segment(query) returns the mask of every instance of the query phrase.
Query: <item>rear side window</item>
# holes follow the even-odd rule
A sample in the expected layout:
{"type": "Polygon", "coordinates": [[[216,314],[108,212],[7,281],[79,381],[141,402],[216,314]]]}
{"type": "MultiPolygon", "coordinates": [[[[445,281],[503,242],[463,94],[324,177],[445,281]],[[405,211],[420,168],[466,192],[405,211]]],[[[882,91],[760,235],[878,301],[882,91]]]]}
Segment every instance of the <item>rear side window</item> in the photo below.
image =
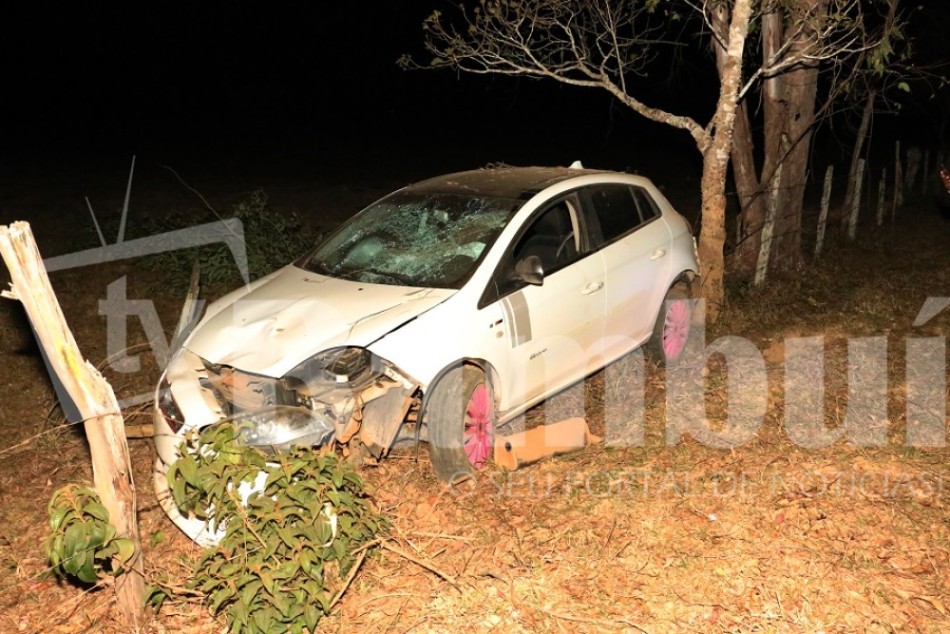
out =
{"type": "Polygon", "coordinates": [[[612,242],[630,233],[638,227],[660,216],[660,210],[653,198],[643,188],[619,184],[596,186],[587,190],[587,218],[593,217],[600,231],[592,230],[594,244],[598,247],[612,242]]]}
{"type": "Polygon", "coordinates": [[[654,199],[645,191],[639,188],[631,188],[644,222],[660,215],[660,211],[654,199]]]}
{"type": "Polygon", "coordinates": [[[638,207],[634,198],[631,188],[625,185],[606,185],[591,189],[589,193],[591,206],[600,227],[603,242],[610,242],[635,228],[642,222],[638,207]]]}

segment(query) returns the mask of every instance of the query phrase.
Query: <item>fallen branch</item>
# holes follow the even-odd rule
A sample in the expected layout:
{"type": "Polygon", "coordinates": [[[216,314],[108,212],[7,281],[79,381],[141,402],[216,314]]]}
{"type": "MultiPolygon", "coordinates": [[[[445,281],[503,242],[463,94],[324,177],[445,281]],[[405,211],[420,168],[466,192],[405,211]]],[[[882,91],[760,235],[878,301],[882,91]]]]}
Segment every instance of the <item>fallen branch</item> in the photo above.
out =
{"type": "Polygon", "coordinates": [[[343,584],[330,603],[327,612],[333,609],[342,598],[342,597],[353,581],[369,551],[369,548],[362,548],[360,552],[357,560],[350,570],[343,584]]]}
{"type": "Polygon", "coordinates": [[[461,593],[462,589],[455,578],[441,570],[434,565],[416,558],[403,550],[392,545],[386,541],[381,541],[380,547],[405,559],[438,576],[448,583],[461,593]]]}
{"type": "Polygon", "coordinates": [[[621,629],[627,627],[632,628],[641,632],[648,632],[645,629],[625,619],[613,620],[597,619],[560,613],[550,610],[542,610],[548,615],[561,620],[572,622],[611,628],[621,629]]]}

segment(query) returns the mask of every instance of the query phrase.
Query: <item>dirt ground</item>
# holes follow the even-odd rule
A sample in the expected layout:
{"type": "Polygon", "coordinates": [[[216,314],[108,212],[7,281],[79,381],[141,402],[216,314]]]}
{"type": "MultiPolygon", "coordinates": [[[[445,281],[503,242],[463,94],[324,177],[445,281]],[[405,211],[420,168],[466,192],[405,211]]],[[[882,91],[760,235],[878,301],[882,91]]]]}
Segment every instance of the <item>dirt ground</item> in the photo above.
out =
{"type": "MultiPolygon", "coordinates": [[[[392,535],[404,556],[385,550],[367,559],[358,578],[320,630],[346,632],[865,632],[946,632],[950,599],[950,463],[947,450],[905,447],[905,348],[908,338],[947,336],[950,314],[940,314],[921,328],[911,326],[926,297],[950,296],[950,224],[911,204],[893,226],[863,227],[856,245],[831,244],[828,257],[759,291],[735,286],[728,311],[706,336],[740,335],[755,343],[768,367],[768,410],[755,438],[733,449],[710,449],[688,437],[673,447],[665,443],[664,373],[647,366],[644,439],[637,447],[596,446],[507,473],[490,467],[472,481],[448,489],[435,481],[424,450],[400,449],[381,466],[364,470],[379,506],[393,521],[392,535]],[[784,340],[809,336],[825,337],[825,408],[827,425],[841,424],[847,407],[847,339],[886,337],[888,354],[887,420],[888,444],[870,449],[842,440],[822,449],[806,450],[792,442],[784,425],[784,340]]],[[[58,486],[92,477],[82,431],[65,425],[21,308],[4,299],[0,306],[0,562],[0,632],[115,632],[110,592],[81,590],[50,575],[43,553],[47,501],[58,486]]],[[[125,262],[53,274],[53,282],[84,354],[96,364],[106,361],[105,319],[97,313],[107,285],[126,274],[130,296],[153,298],[167,331],[174,325],[180,294],[160,291],[161,276],[125,262]]],[[[148,576],[184,580],[199,551],[163,516],[152,491],[150,440],[131,440],[148,576]]],[[[263,183],[275,207],[335,219],[400,183],[383,180],[358,189],[327,182],[305,187],[293,182],[263,183]]],[[[621,372],[601,372],[530,414],[550,420],[585,414],[595,431],[603,430],[605,393],[636,379],[621,372]]],[[[67,192],[34,216],[45,254],[69,252],[77,231],[67,216],[87,224],[81,200],[67,192]]],[[[194,602],[178,601],[151,615],[142,632],[221,632],[226,626],[194,602]]],[[[727,409],[727,380],[738,372],[713,359],[705,376],[707,413],[715,427],[727,409]]],[[[147,392],[159,373],[153,359],[141,352],[142,370],[124,375],[102,365],[121,398],[147,392]]],[[[150,188],[145,179],[138,211],[196,204],[187,192],[150,188]]],[[[203,193],[223,208],[238,192],[220,184],[203,193]]],[[[121,203],[121,184],[100,195],[103,207],[114,211],[121,203]]],[[[147,422],[141,407],[126,412],[129,424],[147,422]]],[[[132,344],[145,344],[145,334],[130,326],[132,344]]],[[[13,197],[5,203],[19,209],[30,201],[13,197]]]]}

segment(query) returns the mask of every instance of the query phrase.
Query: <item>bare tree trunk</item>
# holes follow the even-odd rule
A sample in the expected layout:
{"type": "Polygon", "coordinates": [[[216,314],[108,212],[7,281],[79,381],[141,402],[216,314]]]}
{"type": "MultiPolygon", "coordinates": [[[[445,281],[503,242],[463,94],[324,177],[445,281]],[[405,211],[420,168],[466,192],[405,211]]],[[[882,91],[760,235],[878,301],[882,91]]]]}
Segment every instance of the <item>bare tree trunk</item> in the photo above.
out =
{"type": "MultiPolygon", "coordinates": [[[[733,170],[741,205],[740,239],[735,252],[735,261],[740,274],[748,275],[753,273],[761,280],[762,235],[768,208],[774,208],[771,239],[773,243],[767,251],[774,269],[794,269],[801,263],[801,216],[817,91],[817,66],[804,63],[789,71],[766,78],[763,82],[762,105],[764,119],[762,171],[756,176],[753,141],[746,108],[738,112],[733,143],[733,170]],[[779,183],[774,181],[777,173],[782,173],[779,183]]],[[[800,53],[814,43],[808,37],[817,37],[816,32],[797,33],[795,24],[784,25],[787,9],[776,6],[762,15],[762,65],[767,68],[782,53],[783,47],[789,46],[793,54],[800,53]]],[[[828,0],[801,0],[798,8],[820,6],[820,16],[828,0]]],[[[721,76],[722,52],[716,56],[721,76]]],[[[713,20],[713,28],[721,32],[721,27],[713,20]]]]}
{"type": "Polygon", "coordinates": [[[876,223],[878,227],[882,226],[884,218],[885,206],[886,184],[887,172],[886,167],[882,172],[881,178],[879,182],[876,213],[876,223]]]}
{"type": "Polygon", "coordinates": [[[855,179],[854,188],[855,194],[852,199],[852,201],[847,229],[847,234],[849,241],[854,241],[856,238],[857,223],[860,210],[863,185],[863,179],[865,167],[865,159],[859,159],[855,179]]]}
{"type": "MultiPolygon", "coordinates": [[[[725,193],[727,171],[738,104],[738,92],[741,86],[742,58],[750,21],[752,0],[736,0],[730,21],[721,78],[721,89],[714,119],[714,132],[710,141],[702,149],[704,160],[701,186],[703,227],[699,243],[699,252],[704,296],[707,300],[707,314],[712,319],[718,317],[725,299],[723,250],[726,236],[725,213],[726,204],[725,193]]],[[[713,11],[724,11],[720,8],[713,11]]]]}
{"type": "Polygon", "coordinates": [[[920,148],[915,145],[907,148],[907,166],[903,183],[903,187],[904,191],[912,191],[915,189],[918,173],[919,173],[922,156],[920,148]]]}
{"type": "MultiPolygon", "coordinates": [[[[763,82],[762,105],[764,116],[764,158],[760,181],[764,190],[767,186],[771,189],[774,173],[782,159],[782,136],[785,131],[785,122],[787,115],[785,99],[786,85],[786,74],[781,74],[768,78],[763,82]]],[[[785,41],[783,25],[784,10],[774,6],[772,10],[762,16],[762,62],[765,66],[781,49],[785,41]]]]}
{"type": "Polygon", "coordinates": [[[740,205],[740,230],[734,258],[737,271],[740,275],[750,275],[755,271],[761,237],[761,233],[766,213],[766,198],[763,193],[757,176],[754,155],[754,142],[746,104],[742,103],[737,113],[731,157],[733,174],[740,205]]]}
{"type": "Polygon", "coordinates": [[[891,217],[892,224],[896,219],[896,215],[898,208],[902,207],[903,203],[903,170],[900,141],[897,141],[895,147],[894,187],[893,202],[891,217]]]}
{"type": "Polygon", "coordinates": [[[760,249],[754,280],[755,285],[760,285],[765,282],[769,266],[778,205],[782,197],[779,188],[782,179],[783,163],[779,162],[773,176],[769,196],[766,219],[762,231],[760,249]]]}
{"type": "MultiPolygon", "coordinates": [[[[795,270],[801,265],[802,257],[801,244],[802,212],[808,173],[808,162],[814,123],[819,71],[817,62],[809,61],[805,52],[819,43],[820,33],[817,27],[807,28],[795,37],[790,32],[796,28],[793,15],[784,39],[791,42],[792,55],[801,57],[803,62],[783,76],[783,136],[779,139],[778,155],[782,165],[782,172],[779,213],[776,219],[774,253],[772,262],[773,270],[795,270]]],[[[799,0],[798,9],[820,23],[826,14],[829,0],[799,0]]]]}
{"type": "Polygon", "coordinates": [[[814,109],[817,92],[818,68],[809,68],[790,72],[786,80],[786,97],[788,113],[785,120],[786,134],[780,147],[782,169],[779,196],[780,202],[775,227],[775,250],[773,258],[773,268],[777,270],[794,270],[800,266],[802,257],[801,244],[802,212],[808,173],[808,161],[815,115],[814,109]]]}
{"type": "Polygon", "coordinates": [[[864,150],[864,146],[869,132],[873,109],[876,98],[876,89],[872,88],[869,92],[862,114],[862,118],[857,132],[848,174],[846,194],[842,205],[841,224],[843,228],[847,226],[849,221],[849,211],[852,207],[855,194],[855,187],[858,165],[864,150]]]}
{"type": "Polygon", "coordinates": [[[131,538],[135,545],[135,555],[124,572],[115,577],[120,625],[127,631],[136,630],[140,624],[144,598],[143,560],[136,515],[136,498],[122,416],[112,388],[92,365],[84,360],[68,327],[47,276],[29,224],[24,222],[16,222],[9,226],[0,226],[0,252],[11,274],[12,290],[4,293],[5,297],[17,299],[23,304],[44,353],[54,381],[59,380],[67,394],[59,394],[65,408],[73,408],[83,420],[92,458],[95,487],[119,537],[131,538]]]}
{"type": "Polygon", "coordinates": [[[818,258],[821,253],[825,236],[827,219],[833,182],[834,165],[829,165],[826,171],[822,196],[815,249],[815,257],[818,258]]]}
{"type": "MultiPolygon", "coordinates": [[[[735,119],[731,153],[732,169],[740,206],[736,248],[734,257],[737,273],[746,276],[752,275],[756,268],[762,229],[766,214],[766,199],[758,178],[754,154],[755,144],[747,106],[745,102],[739,104],[735,119]]],[[[728,41],[728,15],[724,12],[710,12],[712,24],[720,41],[728,41]]],[[[720,46],[714,46],[718,73],[722,82],[727,59],[726,50],[720,46]]]]}

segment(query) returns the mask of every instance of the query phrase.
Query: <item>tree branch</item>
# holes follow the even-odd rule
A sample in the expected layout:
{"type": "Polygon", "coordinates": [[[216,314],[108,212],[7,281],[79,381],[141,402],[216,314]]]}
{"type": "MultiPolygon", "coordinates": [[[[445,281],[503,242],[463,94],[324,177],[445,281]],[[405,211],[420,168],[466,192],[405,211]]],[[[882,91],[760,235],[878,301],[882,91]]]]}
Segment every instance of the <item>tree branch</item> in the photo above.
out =
{"type": "MultiPolygon", "coordinates": [[[[644,76],[647,64],[654,59],[657,46],[679,46],[683,44],[658,38],[659,28],[651,23],[651,14],[646,4],[634,2],[612,3],[603,0],[588,2],[577,0],[524,0],[515,4],[498,0],[482,0],[476,8],[469,11],[463,8],[451,19],[439,12],[433,13],[424,23],[426,51],[433,57],[427,68],[452,67],[469,73],[548,78],[568,85],[605,90],[641,116],[688,132],[701,149],[707,142],[707,131],[692,118],[650,106],[636,96],[631,77],[644,76]]],[[[405,68],[424,68],[405,56],[399,63],[405,68]]]]}

